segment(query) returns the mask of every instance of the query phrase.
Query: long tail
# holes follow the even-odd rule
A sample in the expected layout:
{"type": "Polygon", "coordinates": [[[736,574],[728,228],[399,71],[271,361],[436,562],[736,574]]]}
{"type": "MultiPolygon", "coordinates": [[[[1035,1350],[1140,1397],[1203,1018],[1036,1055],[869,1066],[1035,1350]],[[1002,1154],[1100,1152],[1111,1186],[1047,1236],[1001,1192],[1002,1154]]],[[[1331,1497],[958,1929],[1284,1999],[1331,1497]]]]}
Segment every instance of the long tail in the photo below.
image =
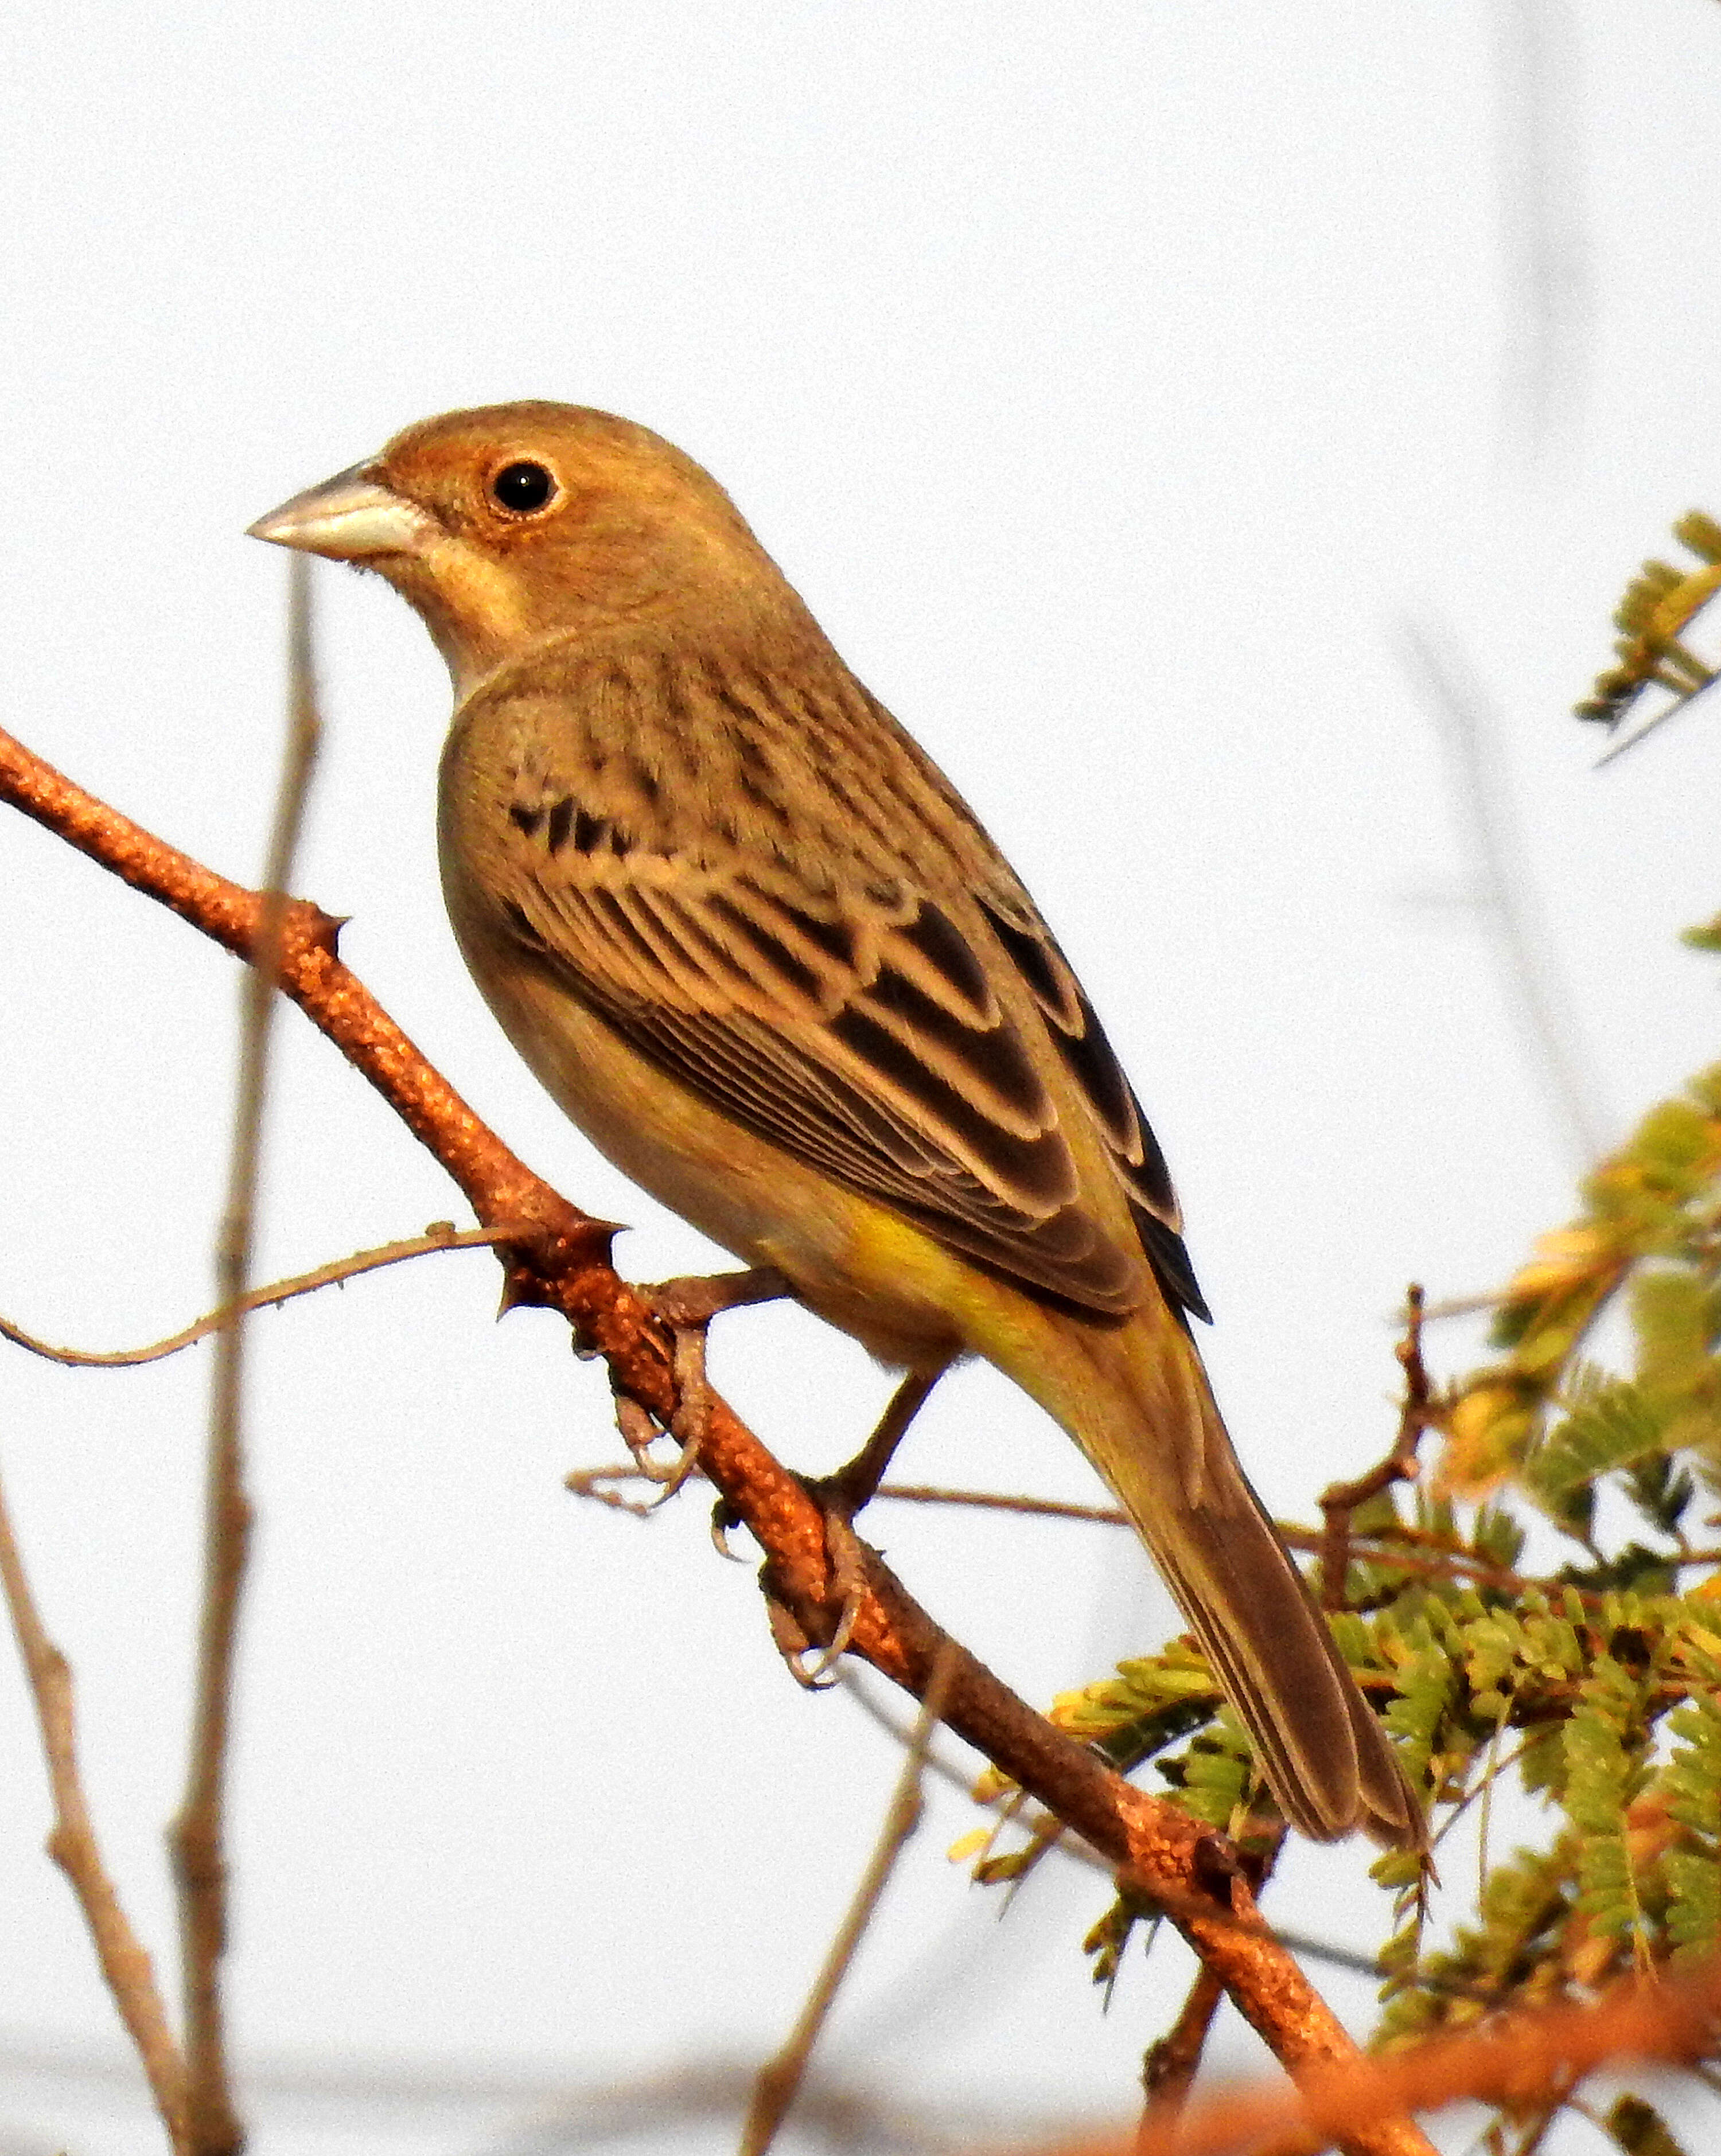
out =
{"type": "Polygon", "coordinates": [[[1426,1846],[1424,1815],[1385,1733],[1336,1650],[1328,1626],[1241,1468],[1215,1402],[1196,1348],[1180,1322],[1158,1301],[1117,1332],[1064,1324],[1061,1342],[1090,1368],[1056,1402],[1041,1394],[1104,1478],[1132,1520],[1255,1745],[1267,1784],[1290,1824],[1315,1840],[1336,1840],[1359,1825],[1385,1845],[1426,1846]]]}

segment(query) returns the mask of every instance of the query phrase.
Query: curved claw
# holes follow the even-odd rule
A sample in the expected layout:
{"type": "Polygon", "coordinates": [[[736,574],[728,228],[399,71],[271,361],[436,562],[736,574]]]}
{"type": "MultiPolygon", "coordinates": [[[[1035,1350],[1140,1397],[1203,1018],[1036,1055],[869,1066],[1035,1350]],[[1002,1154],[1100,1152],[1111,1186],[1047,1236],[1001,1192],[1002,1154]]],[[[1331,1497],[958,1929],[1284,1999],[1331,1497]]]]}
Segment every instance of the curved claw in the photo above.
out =
{"type": "Polygon", "coordinates": [[[789,1673],[804,1690],[816,1691],[833,1688],[839,1680],[829,1674],[830,1665],[841,1648],[834,1645],[824,1649],[810,1669],[803,1659],[812,1652],[813,1645],[798,1617],[774,1591],[770,1581],[768,1567],[761,1577],[772,1639],[789,1673]]]}
{"type": "Polygon", "coordinates": [[[648,1511],[654,1512],[669,1502],[696,1470],[702,1433],[696,1433],[685,1443],[680,1456],[668,1473],[659,1476],[664,1484],[660,1492],[650,1503],[648,1511]]]}
{"type": "Polygon", "coordinates": [[[826,1649],[809,1668],[795,1657],[784,1656],[784,1664],[796,1683],[809,1692],[835,1689],[841,1681],[832,1668],[834,1650],[826,1649]]]}
{"type": "MultiPolygon", "coordinates": [[[[865,1554],[844,1511],[826,1505],[825,1517],[826,1543],[831,1565],[832,1585],[843,1594],[843,1606],[833,1635],[809,1668],[801,1665],[798,1656],[791,1664],[792,1675],[809,1689],[826,1689],[839,1681],[834,1673],[836,1665],[850,1646],[866,1594],[865,1554]]],[[[800,1652],[809,1651],[810,1643],[803,1641],[800,1652]]]]}
{"type": "Polygon", "coordinates": [[[618,1394],[614,1399],[617,1427],[640,1474],[650,1483],[670,1486],[670,1494],[683,1476],[683,1465],[680,1459],[670,1466],[660,1466],[650,1457],[650,1448],[664,1432],[650,1412],[628,1394],[618,1394]]]}
{"type": "Polygon", "coordinates": [[[835,1668],[850,1643],[865,1595],[864,1584],[857,1584],[847,1598],[835,1634],[809,1667],[801,1663],[797,1656],[788,1664],[796,1681],[809,1690],[830,1689],[840,1681],[835,1668]]]}
{"type": "Polygon", "coordinates": [[[725,1498],[720,1496],[713,1505],[709,1531],[713,1546],[720,1556],[731,1562],[745,1563],[749,1560],[729,1548],[727,1539],[727,1535],[743,1523],[725,1498]]]}

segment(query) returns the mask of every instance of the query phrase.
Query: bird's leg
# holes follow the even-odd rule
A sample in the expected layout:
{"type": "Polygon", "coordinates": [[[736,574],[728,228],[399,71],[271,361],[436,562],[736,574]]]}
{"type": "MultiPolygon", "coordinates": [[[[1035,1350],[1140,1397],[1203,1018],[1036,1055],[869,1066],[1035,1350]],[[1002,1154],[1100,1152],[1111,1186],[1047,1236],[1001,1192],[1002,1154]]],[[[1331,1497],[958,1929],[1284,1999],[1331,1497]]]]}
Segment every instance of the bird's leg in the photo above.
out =
{"type": "Polygon", "coordinates": [[[902,1378],[875,1429],[858,1454],[832,1476],[808,1481],[807,1487],[823,1508],[833,1589],[842,1595],[842,1610],[831,1638],[809,1671],[791,1661],[797,1679],[811,1687],[819,1686],[849,1645],[866,1592],[865,1552],[852,1527],[853,1518],[876,1493],[905,1434],[948,1364],[941,1364],[929,1372],[911,1371],[902,1378]]]}
{"type": "Polygon", "coordinates": [[[773,1268],[760,1267],[719,1275],[678,1276],[638,1291],[671,1331],[702,1331],[714,1317],[727,1310],[787,1297],[794,1292],[786,1277],[773,1268]]]}
{"type": "Polygon", "coordinates": [[[827,1512],[847,1524],[874,1496],[903,1437],[948,1365],[943,1364],[929,1372],[912,1371],[906,1374],[891,1396],[877,1424],[859,1452],[833,1475],[820,1479],[811,1486],[827,1512]]]}
{"type": "Polygon", "coordinates": [[[783,1297],[793,1292],[787,1280],[773,1268],[758,1268],[726,1275],[679,1276],[639,1292],[671,1332],[676,1402],[668,1430],[681,1448],[679,1458],[666,1470],[650,1461],[647,1450],[657,1434],[655,1425],[635,1403],[618,1398],[618,1420],[621,1434],[642,1474],[664,1486],[660,1504],[675,1495],[695,1469],[709,1414],[710,1395],[705,1359],[706,1329],[712,1317],[727,1310],[783,1297]]]}

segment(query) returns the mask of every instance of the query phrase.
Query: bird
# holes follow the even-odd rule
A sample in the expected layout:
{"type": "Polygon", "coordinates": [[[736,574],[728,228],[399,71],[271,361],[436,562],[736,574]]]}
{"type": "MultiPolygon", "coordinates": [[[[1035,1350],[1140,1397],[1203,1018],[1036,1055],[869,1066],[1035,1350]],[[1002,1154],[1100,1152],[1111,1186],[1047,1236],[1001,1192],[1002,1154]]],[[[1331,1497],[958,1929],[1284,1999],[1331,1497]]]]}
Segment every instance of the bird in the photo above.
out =
{"type": "Polygon", "coordinates": [[[563,1111],[629,1178],[899,1373],[907,1413],[953,1363],[980,1357],[1033,1397],[1076,1443],[1131,1520],[1248,1735],[1266,1785],[1293,1828],[1323,1841],[1361,1828],[1387,1846],[1422,1846],[1422,1808],[1240,1462],[1208,1382],[1190,1321],[1207,1319],[1165,1160],[1078,978],[1025,887],[951,782],[845,665],[722,487],[694,459],[643,425],[594,408],[532,399],[428,418],[252,525],[250,536],[377,572],[418,611],[451,674],[455,706],[439,769],[437,843],[447,910],[465,964],[516,1049],[563,1111]]]}

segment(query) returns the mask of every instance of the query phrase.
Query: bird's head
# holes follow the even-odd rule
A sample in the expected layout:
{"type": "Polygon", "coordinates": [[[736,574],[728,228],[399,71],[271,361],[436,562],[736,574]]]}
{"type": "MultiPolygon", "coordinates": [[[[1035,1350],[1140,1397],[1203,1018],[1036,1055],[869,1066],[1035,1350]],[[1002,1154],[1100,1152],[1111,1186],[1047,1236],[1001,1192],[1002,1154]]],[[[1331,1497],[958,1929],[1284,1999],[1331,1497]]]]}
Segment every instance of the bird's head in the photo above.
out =
{"type": "Polygon", "coordinates": [[[547,402],[521,402],[444,414],[405,429],[375,456],[295,496],[249,528],[251,536],[378,572],[423,616],[462,694],[496,665],[544,637],[693,608],[703,619],[732,618],[735,628],[788,590],[724,490],[697,464],[647,429],[598,410],[547,402]]]}

